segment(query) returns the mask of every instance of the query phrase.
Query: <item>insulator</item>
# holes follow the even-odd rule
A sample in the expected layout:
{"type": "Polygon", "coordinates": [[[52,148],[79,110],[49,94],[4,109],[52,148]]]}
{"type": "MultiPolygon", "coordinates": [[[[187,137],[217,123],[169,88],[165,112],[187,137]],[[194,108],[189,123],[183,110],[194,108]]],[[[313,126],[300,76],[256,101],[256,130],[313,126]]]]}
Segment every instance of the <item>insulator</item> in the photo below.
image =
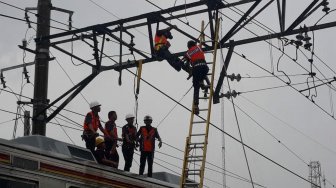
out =
{"type": "Polygon", "coordinates": [[[235,74],[233,72],[232,75],[228,75],[228,79],[229,77],[232,82],[235,78],[235,74]]]}
{"type": "Polygon", "coordinates": [[[231,95],[232,97],[236,98],[238,94],[235,90],[232,90],[231,95]]]}
{"type": "MultiPolygon", "coordinates": [[[[300,41],[303,40],[304,37],[301,31],[297,36],[296,34],[296,39],[300,41]]],[[[300,30],[302,30],[302,27],[300,27],[300,30]]]]}
{"type": "Polygon", "coordinates": [[[29,73],[26,68],[27,67],[23,67],[23,73],[25,77],[25,78],[27,81],[27,83],[30,83],[29,77],[28,73],[29,73]]]}
{"type": "Polygon", "coordinates": [[[304,43],[304,47],[306,50],[310,50],[310,48],[312,45],[312,43],[308,42],[305,44],[304,43]]]}
{"type": "Polygon", "coordinates": [[[301,40],[297,40],[296,42],[295,40],[295,43],[298,49],[299,46],[302,46],[303,42],[301,40]]]}
{"type": "Polygon", "coordinates": [[[237,77],[234,73],[231,75],[227,75],[228,79],[229,77],[231,81],[234,81],[235,79],[239,82],[241,79],[241,75],[239,74],[237,74],[237,77]]]}
{"type": "Polygon", "coordinates": [[[321,5],[325,7],[322,9],[323,12],[328,13],[330,9],[329,6],[328,8],[329,2],[327,0],[323,0],[325,1],[322,1],[321,5]]]}
{"type": "Polygon", "coordinates": [[[72,14],[70,14],[69,17],[68,24],[69,22],[68,28],[69,26],[69,30],[72,30],[72,14]]]}
{"type": "Polygon", "coordinates": [[[234,90],[232,90],[232,92],[227,91],[225,94],[221,94],[220,97],[226,97],[228,99],[232,98],[230,97],[236,98],[239,93],[234,90]]]}
{"type": "Polygon", "coordinates": [[[28,40],[24,39],[23,38],[22,43],[23,48],[26,48],[27,46],[27,41],[28,40]]]}
{"type": "Polygon", "coordinates": [[[328,13],[330,9],[329,7],[325,6],[322,10],[323,12],[328,13]]]}
{"type": "Polygon", "coordinates": [[[222,93],[220,97],[226,97],[228,99],[230,99],[231,95],[231,94],[228,90],[227,93],[223,94],[222,93]]]}
{"type": "Polygon", "coordinates": [[[307,41],[306,42],[312,39],[310,38],[312,37],[309,37],[307,32],[306,32],[304,37],[303,40],[303,41],[307,41]]]}
{"type": "Polygon", "coordinates": [[[6,88],[6,83],[5,85],[6,81],[5,83],[3,73],[2,71],[0,74],[0,81],[3,86],[3,88],[6,88]]]}
{"type": "Polygon", "coordinates": [[[242,78],[240,74],[237,74],[236,79],[238,83],[241,79],[242,78]]]}

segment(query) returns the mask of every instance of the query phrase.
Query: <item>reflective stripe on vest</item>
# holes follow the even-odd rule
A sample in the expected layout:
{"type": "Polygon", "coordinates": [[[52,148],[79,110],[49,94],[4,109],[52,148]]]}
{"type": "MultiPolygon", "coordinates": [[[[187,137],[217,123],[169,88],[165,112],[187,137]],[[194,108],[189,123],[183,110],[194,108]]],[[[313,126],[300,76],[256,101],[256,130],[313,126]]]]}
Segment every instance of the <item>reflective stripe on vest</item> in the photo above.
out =
{"type": "MultiPolygon", "coordinates": [[[[88,115],[90,114],[92,118],[91,123],[94,130],[97,131],[97,130],[99,126],[99,118],[98,114],[97,116],[94,115],[92,111],[87,114],[88,115]]],[[[84,123],[84,131],[91,131],[88,124],[85,122],[84,123]]]]}
{"type": "Polygon", "coordinates": [[[156,35],[155,34],[155,38],[154,41],[155,45],[154,49],[157,50],[159,50],[162,46],[167,44],[167,42],[168,42],[166,37],[163,35],[160,36],[156,35]]]}
{"type": "Polygon", "coordinates": [[[194,46],[192,47],[188,50],[186,54],[189,59],[190,59],[191,63],[192,64],[199,60],[205,60],[204,52],[202,50],[199,46],[194,46]]]}
{"type": "Polygon", "coordinates": [[[155,130],[153,127],[148,133],[147,128],[143,127],[141,131],[141,133],[143,137],[143,151],[152,152],[154,149],[154,145],[155,137],[154,139],[155,134],[155,130]]]}

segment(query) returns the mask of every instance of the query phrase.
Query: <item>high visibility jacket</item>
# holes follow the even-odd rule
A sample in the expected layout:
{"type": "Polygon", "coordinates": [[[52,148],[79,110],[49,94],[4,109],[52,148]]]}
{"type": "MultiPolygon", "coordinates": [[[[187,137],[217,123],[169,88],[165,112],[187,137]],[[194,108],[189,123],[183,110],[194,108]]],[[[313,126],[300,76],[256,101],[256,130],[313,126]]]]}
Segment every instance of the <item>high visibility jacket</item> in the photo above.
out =
{"type": "Polygon", "coordinates": [[[155,137],[156,129],[152,127],[150,127],[152,128],[148,131],[146,127],[142,127],[141,126],[140,131],[142,138],[141,147],[141,151],[149,152],[153,152],[155,148],[155,137]]]}
{"type": "MultiPolygon", "coordinates": [[[[96,117],[92,111],[88,113],[87,116],[90,115],[91,115],[92,118],[90,123],[91,123],[94,130],[97,131],[98,127],[99,129],[100,122],[98,114],[96,117]]],[[[91,131],[89,127],[89,126],[85,120],[84,122],[84,131],[91,131]]]]}
{"type": "Polygon", "coordinates": [[[156,33],[154,40],[155,45],[154,49],[158,51],[161,47],[167,45],[168,43],[168,41],[165,35],[158,36],[156,33]]]}
{"type": "Polygon", "coordinates": [[[107,123],[106,121],[105,128],[105,133],[106,131],[105,135],[106,134],[113,137],[114,136],[118,137],[116,136],[118,136],[117,131],[116,125],[110,121],[108,121],[107,123]]]}
{"type": "Polygon", "coordinates": [[[196,45],[196,46],[191,47],[187,52],[186,55],[190,60],[190,61],[192,65],[199,60],[205,60],[205,56],[204,53],[200,47],[196,45]]]}

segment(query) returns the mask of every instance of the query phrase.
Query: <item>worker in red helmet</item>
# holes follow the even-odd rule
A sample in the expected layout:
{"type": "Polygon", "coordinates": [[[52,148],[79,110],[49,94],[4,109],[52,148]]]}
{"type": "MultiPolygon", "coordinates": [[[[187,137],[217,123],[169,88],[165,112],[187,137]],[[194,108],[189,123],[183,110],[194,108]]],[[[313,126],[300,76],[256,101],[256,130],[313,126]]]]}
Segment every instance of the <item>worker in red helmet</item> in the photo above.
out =
{"type": "Polygon", "coordinates": [[[148,177],[152,177],[152,170],[154,158],[155,144],[155,138],[157,138],[159,142],[159,144],[158,145],[160,149],[162,145],[162,141],[156,128],[155,128],[151,126],[152,122],[152,117],[148,115],[144,116],[144,120],[145,126],[140,127],[139,131],[137,133],[137,139],[140,143],[140,153],[141,151],[140,158],[140,162],[139,175],[143,175],[146,161],[147,159],[148,167],[148,171],[147,175],[148,177]]]}
{"type": "Polygon", "coordinates": [[[157,30],[156,35],[155,33],[154,44],[155,42],[154,50],[157,56],[160,58],[167,60],[168,62],[175,70],[180,71],[182,67],[183,63],[178,57],[172,54],[171,53],[169,50],[170,44],[168,40],[169,39],[173,39],[173,37],[171,33],[171,31],[173,28],[173,26],[172,26],[165,29],[157,30]]]}
{"type": "Polygon", "coordinates": [[[106,133],[100,122],[100,118],[98,114],[100,112],[101,108],[100,109],[101,104],[99,102],[95,101],[94,101],[89,104],[91,111],[88,113],[87,114],[84,121],[84,128],[82,138],[85,142],[86,144],[86,148],[93,152],[95,148],[95,141],[97,136],[99,136],[98,132],[97,134],[98,127],[106,136],[106,133]]]}
{"type": "Polygon", "coordinates": [[[187,45],[188,49],[187,53],[185,55],[184,59],[186,59],[188,63],[190,63],[192,67],[193,84],[194,90],[194,109],[193,109],[195,114],[199,114],[199,106],[198,108],[199,100],[199,92],[200,88],[203,83],[203,81],[207,79],[207,74],[209,71],[209,69],[206,63],[205,56],[203,51],[200,46],[198,46],[196,42],[191,40],[192,41],[188,41],[187,45]]]}

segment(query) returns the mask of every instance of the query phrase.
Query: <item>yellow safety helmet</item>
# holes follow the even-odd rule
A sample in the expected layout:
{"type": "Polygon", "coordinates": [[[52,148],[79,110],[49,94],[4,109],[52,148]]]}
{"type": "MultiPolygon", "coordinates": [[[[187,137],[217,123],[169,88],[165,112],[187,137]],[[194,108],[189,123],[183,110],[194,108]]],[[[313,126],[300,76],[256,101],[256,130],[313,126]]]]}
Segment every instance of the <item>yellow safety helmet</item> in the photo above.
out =
{"type": "Polygon", "coordinates": [[[97,137],[95,143],[96,148],[99,144],[100,144],[104,142],[104,138],[100,137],[97,137]]]}

